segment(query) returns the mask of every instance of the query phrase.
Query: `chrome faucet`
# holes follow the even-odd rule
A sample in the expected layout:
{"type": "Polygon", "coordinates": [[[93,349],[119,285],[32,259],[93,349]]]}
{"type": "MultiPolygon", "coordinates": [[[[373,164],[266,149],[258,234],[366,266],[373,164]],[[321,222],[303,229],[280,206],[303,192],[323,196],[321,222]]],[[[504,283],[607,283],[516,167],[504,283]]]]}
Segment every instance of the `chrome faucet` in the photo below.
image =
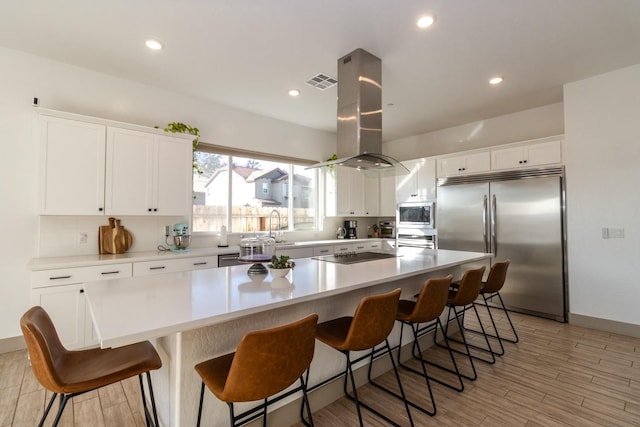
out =
{"type": "Polygon", "coordinates": [[[269,237],[272,237],[272,218],[274,213],[276,214],[278,219],[277,229],[279,232],[281,225],[281,218],[279,212],[275,209],[274,209],[270,212],[269,219],[269,237]]]}

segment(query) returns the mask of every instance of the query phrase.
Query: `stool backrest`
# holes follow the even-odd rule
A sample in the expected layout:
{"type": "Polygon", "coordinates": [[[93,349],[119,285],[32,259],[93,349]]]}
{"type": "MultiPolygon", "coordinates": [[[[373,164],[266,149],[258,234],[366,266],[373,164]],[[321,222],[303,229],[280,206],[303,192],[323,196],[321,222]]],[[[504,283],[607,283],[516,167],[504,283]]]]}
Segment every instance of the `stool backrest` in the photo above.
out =
{"type": "Polygon", "coordinates": [[[450,302],[452,305],[461,306],[467,305],[473,303],[478,296],[482,285],[482,278],[486,267],[482,265],[482,267],[465,271],[462,278],[459,283],[459,286],[452,302],[450,302]]]}
{"type": "Polygon", "coordinates": [[[54,392],[63,392],[64,383],[57,374],[56,369],[58,362],[64,358],[68,352],[61,342],[55,329],[55,327],[48,314],[41,306],[36,306],[31,308],[22,315],[20,323],[27,347],[33,372],[40,384],[47,389],[54,392]]]}
{"type": "Polygon", "coordinates": [[[274,328],[247,333],[242,339],[238,346],[232,362],[222,395],[223,401],[234,402],[243,402],[263,399],[276,394],[285,389],[299,378],[309,366],[312,360],[314,352],[318,315],[312,314],[304,318],[289,324],[274,328]]]}
{"type": "Polygon", "coordinates": [[[508,267],[510,263],[508,259],[502,262],[497,262],[493,264],[488,275],[487,280],[482,288],[482,292],[487,293],[492,293],[500,291],[503,286],[505,282],[508,267]]]}
{"type": "Polygon", "coordinates": [[[354,351],[371,349],[385,340],[393,328],[398,308],[398,303],[401,292],[400,288],[385,294],[364,297],[360,302],[356,310],[344,343],[344,348],[354,351]]]}
{"type": "Polygon", "coordinates": [[[433,278],[426,280],[419,294],[413,310],[408,320],[415,323],[423,323],[432,321],[441,314],[447,302],[448,294],[452,279],[452,274],[442,278],[433,278]]]}

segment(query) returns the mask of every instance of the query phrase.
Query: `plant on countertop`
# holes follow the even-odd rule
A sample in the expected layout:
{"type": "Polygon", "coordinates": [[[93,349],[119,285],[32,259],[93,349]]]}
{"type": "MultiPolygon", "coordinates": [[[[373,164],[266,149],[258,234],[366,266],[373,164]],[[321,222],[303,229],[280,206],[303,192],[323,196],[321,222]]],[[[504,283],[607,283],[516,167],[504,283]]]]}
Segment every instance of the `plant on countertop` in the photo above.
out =
{"type": "MultiPolygon", "coordinates": [[[[189,134],[195,136],[192,142],[192,151],[195,152],[198,146],[199,142],[200,133],[198,128],[181,122],[172,122],[167,124],[163,130],[166,132],[175,133],[184,133],[189,134]]],[[[199,166],[194,157],[193,164],[193,168],[198,174],[202,174],[203,170],[199,166]]],[[[159,126],[154,126],[157,128],[159,126]]]]}
{"type": "Polygon", "coordinates": [[[273,255],[271,261],[271,262],[268,266],[269,268],[276,269],[294,268],[295,264],[293,260],[291,260],[289,256],[282,255],[280,256],[273,255]]]}

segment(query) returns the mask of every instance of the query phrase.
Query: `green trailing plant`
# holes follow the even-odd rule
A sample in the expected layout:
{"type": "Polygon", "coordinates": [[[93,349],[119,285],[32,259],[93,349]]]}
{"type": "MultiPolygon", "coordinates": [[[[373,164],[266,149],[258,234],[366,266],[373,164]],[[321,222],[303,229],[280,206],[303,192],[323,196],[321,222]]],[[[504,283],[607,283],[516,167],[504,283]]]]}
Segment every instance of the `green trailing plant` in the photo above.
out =
{"type": "MultiPolygon", "coordinates": [[[[170,133],[180,133],[189,134],[195,136],[192,142],[192,151],[195,152],[198,146],[199,142],[200,132],[198,128],[181,122],[169,122],[163,130],[170,133]]],[[[193,164],[193,168],[198,174],[202,174],[203,172],[194,157],[193,164]]],[[[155,127],[158,128],[158,126],[155,127]]]]}
{"type": "Polygon", "coordinates": [[[289,256],[282,255],[280,256],[273,255],[271,261],[271,262],[268,266],[269,268],[276,269],[294,268],[295,264],[293,260],[291,260],[289,256]]]}
{"type": "MultiPolygon", "coordinates": [[[[326,161],[330,161],[337,160],[337,154],[334,153],[330,158],[326,159],[326,161]]],[[[329,172],[333,175],[334,173],[334,166],[336,165],[328,165],[329,172]]]]}

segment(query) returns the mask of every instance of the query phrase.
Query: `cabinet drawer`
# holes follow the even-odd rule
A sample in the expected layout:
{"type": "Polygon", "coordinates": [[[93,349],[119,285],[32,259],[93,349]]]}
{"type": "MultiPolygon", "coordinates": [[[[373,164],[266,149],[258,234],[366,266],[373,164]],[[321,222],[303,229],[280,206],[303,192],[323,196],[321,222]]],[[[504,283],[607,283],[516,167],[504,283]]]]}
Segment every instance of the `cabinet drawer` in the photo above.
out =
{"type": "Polygon", "coordinates": [[[174,272],[188,271],[200,269],[213,268],[217,267],[217,256],[211,256],[209,257],[196,257],[180,259],[163,260],[142,262],[137,262],[133,264],[133,276],[141,276],[174,272]]]}
{"type": "Polygon", "coordinates": [[[121,264],[111,264],[98,266],[78,267],[62,269],[56,269],[31,272],[31,282],[32,288],[38,288],[96,281],[130,277],[132,276],[132,263],[123,263],[121,264]]]}
{"type": "Polygon", "coordinates": [[[333,246],[321,246],[319,247],[314,247],[313,250],[313,256],[331,255],[334,253],[333,248],[333,246]]]}

